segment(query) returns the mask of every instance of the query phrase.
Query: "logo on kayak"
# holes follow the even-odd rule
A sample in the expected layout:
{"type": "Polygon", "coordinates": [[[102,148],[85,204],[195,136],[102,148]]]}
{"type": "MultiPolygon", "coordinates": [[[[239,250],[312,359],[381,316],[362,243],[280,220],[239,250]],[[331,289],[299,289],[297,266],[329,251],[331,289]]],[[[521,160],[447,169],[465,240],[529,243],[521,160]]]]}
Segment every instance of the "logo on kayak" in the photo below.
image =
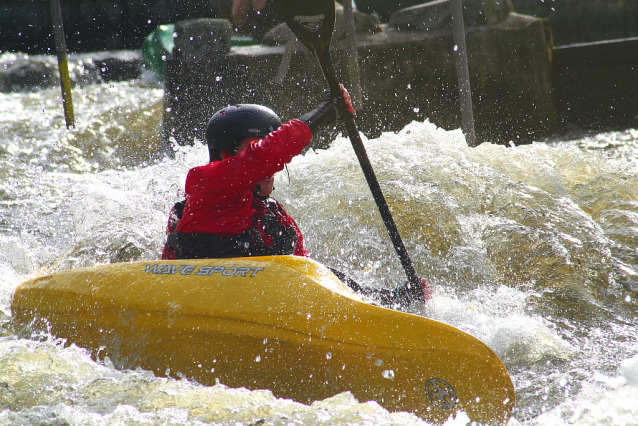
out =
{"type": "Polygon", "coordinates": [[[320,15],[306,16],[302,16],[298,15],[294,17],[294,21],[299,23],[303,27],[311,32],[316,32],[322,27],[323,21],[325,18],[325,14],[318,14],[320,15]]]}
{"type": "Polygon", "coordinates": [[[227,277],[234,276],[249,277],[253,277],[259,272],[264,270],[264,268],[252,267],[220,266],[208,266],[186,265],[162,264],[146,264],[145,272],[148,273],[166,275],[173,275],[177,274],[186,275],[209,276],[215,274],[220,274],[227,277]]]}
{"type": "Polygon", "coordinates": [[[436,406],[443,409],[452,409],[458,401],[456,393],[452,386],[444,380],[436,378],[432,378],[426,383],[425,388],[426,393],[431,402],[436,406]]]}

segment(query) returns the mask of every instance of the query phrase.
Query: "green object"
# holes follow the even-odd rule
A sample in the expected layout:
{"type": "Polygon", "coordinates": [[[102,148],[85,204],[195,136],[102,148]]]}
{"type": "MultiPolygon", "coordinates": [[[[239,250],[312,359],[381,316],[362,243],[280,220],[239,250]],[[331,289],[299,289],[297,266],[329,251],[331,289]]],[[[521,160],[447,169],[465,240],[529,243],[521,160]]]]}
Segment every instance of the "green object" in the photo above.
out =
{"type": "Polygon", "coordinates": [[[174,24],[159,25],[155,30],[146,37],[142,47],[142,52],[146,67],[154,72],[162,79],[164,78],[165,64],[167,59],[172,55],[174,44],[174,40],[175,28],[174,24]]]}

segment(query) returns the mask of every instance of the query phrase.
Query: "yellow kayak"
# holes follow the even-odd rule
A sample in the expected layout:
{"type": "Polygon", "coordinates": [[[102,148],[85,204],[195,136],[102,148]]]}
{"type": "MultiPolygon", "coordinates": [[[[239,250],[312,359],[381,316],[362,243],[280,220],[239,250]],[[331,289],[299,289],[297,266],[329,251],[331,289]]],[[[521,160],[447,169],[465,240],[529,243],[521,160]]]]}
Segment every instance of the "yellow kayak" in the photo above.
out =
{"type": "Polygon", "coordinates": [[[496,354],[479,340],[453,327],[430,319],[369,304],[337,279],[328,268],[310,259],[293,256],[141,262],[105,265],[58,272],[26,281],[16,291],[12,305],[15,324],[28,334],[39,328],[93,351],[95,358],[109,357],[118,368],[143,367],[160,376],[186,377],[204,384],[222,383],[229,386],[272,390],[275,396],[308,403],[349,390],[360,402],[374,400],[390,411],[409,411],[431,422],[442,423],[459,410],[466,412],[472,421],[499,422],[509,419],[515,402],[515,392],[508,372],[496,354]]]}

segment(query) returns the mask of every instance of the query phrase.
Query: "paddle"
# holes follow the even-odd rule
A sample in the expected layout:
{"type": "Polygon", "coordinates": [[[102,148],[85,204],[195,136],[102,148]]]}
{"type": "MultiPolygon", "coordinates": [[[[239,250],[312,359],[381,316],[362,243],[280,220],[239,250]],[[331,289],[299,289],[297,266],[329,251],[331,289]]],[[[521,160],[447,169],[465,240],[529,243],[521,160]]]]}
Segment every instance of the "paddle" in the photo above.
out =
{"type": "MultiPolygon", "coordinates": [[[[275,0],[275,6],[291,30],[297,37],[310,51],[315,53],[332,94],[341,94],[340,85],[333,67],[330,52],[330,47],[335,19],[335,7],[334,0],[314,0],[310,1],[290,0],[275,0]]],[[[355,123],[353,115],[347,111],[345,100],[339,95],[339,106],[345,122],[346,131],[349,137],[371,191],[393,244],[407,276],[410,285],[414,284],[413,291],[418,292],[422,285],[404,245],[376,177],[355,123]]]]}

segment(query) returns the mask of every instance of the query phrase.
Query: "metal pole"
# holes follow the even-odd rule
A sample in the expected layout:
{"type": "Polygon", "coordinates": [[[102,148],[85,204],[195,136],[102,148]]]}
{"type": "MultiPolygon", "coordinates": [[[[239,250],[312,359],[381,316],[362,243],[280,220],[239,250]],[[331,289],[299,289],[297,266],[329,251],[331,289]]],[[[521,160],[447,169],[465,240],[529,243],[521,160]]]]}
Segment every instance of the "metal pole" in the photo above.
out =
{"type": "Polygon", "coordinates": [[[455,53],[457,76],[458,80],[462,121],[462,130],[470,147],[476,147],[478,144],[475,132],[470,83],[465,36],[465,32],[463,20],[462,0],[450,0],[451,4],[452,18],[452,29],[455,47],[455,53]]]}
{"type": "Polygon", "coordinates": [[[72,98],[71,83],[68,67],[68,63],[62,17],[61,11],[60,0],[50,0],[50,3],[53,25],[54,38],[56,50],[61,81],[61,87],[66,124],[67,128],[75,128],[75,122],[72,98]]]}
{"type": "Polygon", "coordinates": [[[344,0],[342,5],[344,10],[344,18],[347,47],[347,59],[349,72],[350,76],[353,106],[357,110],[361,110],[363,107],[362,90],[361,91],[359,62],[357,48],[355,23],[354,20],[354,0],[344,0]]]}

